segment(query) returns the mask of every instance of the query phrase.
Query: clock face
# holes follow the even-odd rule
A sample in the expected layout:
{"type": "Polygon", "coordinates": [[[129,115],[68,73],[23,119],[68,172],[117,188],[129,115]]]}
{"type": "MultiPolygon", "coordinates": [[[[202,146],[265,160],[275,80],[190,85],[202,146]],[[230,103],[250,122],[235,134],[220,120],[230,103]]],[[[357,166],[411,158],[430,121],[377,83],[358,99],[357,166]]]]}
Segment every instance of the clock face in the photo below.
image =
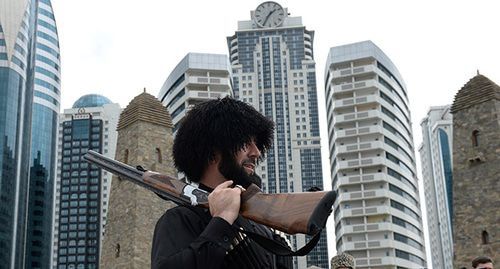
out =
{"type": "Polygon", "coordinates": [[[282,24],[285,17],[285,12],[283,8],[277,2],[268,1],[259,5],[255,11],[254,19],[258,26],[263,27],[277,27],[282,24]]]}

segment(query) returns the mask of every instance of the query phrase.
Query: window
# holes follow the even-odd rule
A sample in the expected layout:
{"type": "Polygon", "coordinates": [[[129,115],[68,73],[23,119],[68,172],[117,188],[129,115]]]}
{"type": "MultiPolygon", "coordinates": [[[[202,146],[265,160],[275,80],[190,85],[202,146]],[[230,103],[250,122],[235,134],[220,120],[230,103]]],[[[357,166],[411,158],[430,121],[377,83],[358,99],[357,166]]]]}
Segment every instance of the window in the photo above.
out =
{"type": "Polygon", "coordinates": [[[489,244],[489,235],[487,231],[483,230],[482,235],[482,244],[489,244]]]}
{"type": "Polygon", "coordinates": [[[158,148],[155,149],[155,150],[157,157],[157,159],[158,163],[162,163],[162,159],[161,150],[158,148]]]}
{"type": "Polygon", "coordinates": [[[126,164],[128,163],[128,157],[129,153],[128,149],[125,149],[123,161],[124,160],[123,162],[126,164]]]}
{"type": "Polygon", "coordinates": [[[472,133],[472,143],[473,147],[478,147],[479,145],[479,138],[480,132],[478,130],[474,130],[472,133]]]}

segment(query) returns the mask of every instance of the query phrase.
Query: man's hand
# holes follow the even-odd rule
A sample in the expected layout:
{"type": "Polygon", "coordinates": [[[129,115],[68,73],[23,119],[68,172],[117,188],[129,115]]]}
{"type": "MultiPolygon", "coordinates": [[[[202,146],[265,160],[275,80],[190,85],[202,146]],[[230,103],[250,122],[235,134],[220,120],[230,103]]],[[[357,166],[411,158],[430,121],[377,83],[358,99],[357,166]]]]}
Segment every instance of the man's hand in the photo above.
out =
{"type": "Polygon", "coordinates": [[[240,204],[241,200],[240,197],[242,189],[238,188],[230,188],[234,181],[225,181],[219,185],[210,193],[208,197],[209,205],[210,212],[213,217],[218,217],[222,218],[228,222],[229,224],[233,224],[238,216],[240,208],[240,204]]]}

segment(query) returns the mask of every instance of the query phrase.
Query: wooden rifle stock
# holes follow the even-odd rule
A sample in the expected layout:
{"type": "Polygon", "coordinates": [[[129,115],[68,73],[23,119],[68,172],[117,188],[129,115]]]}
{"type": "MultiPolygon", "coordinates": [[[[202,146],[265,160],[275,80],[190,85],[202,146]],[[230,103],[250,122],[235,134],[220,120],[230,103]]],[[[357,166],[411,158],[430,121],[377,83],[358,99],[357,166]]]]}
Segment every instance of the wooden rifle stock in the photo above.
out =
{"type": "MultiPolygon", "coordinates": [[[[333,191],[328,191],[293,193],[264,194],[257,185],[252,184],[242,193],[241,200],[240,215],[256,222],[289,234],[299,233],[313,235],[320,231],[325,225],[337,194],[333,191]]],[[[181,205],[199,206],[208,208],[208,192],[174,178],[154,172],[146,171],[139,167],[135,168],[90,150],[84,157],[88,161],[114,174],[129,180],[156,193],[161,197],[181,205]]]]}

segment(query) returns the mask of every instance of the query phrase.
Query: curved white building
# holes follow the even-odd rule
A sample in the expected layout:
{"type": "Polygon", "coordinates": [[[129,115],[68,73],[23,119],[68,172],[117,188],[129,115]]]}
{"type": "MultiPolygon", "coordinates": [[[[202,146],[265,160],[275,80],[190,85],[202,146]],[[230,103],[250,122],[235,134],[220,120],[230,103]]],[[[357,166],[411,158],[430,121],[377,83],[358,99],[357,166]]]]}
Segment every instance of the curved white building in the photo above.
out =
{"type": "Polygon", "coordinates": [[[426,266],[422,223],[415,160],[409,104],[404,82],[393,62],[370,40],[331,48],[328,56],[325,73],[325,83],[332,185],[339,195],[334,207],[337,252],[348,252],[356,258],[356,268],[421,268],[426,266]]]}
{"type": "Polygon", "coordinates": [[[174,134],[178,127],[178,123],[184,116],[189,108],[198,103],[211,99],[222,98],[232,94],[231,79],[231,67],[227,56],[219,54],[193,53],[188,53],[177,65],[167,78],[160,91],[158,98],[171,114],[174,134]]]}

